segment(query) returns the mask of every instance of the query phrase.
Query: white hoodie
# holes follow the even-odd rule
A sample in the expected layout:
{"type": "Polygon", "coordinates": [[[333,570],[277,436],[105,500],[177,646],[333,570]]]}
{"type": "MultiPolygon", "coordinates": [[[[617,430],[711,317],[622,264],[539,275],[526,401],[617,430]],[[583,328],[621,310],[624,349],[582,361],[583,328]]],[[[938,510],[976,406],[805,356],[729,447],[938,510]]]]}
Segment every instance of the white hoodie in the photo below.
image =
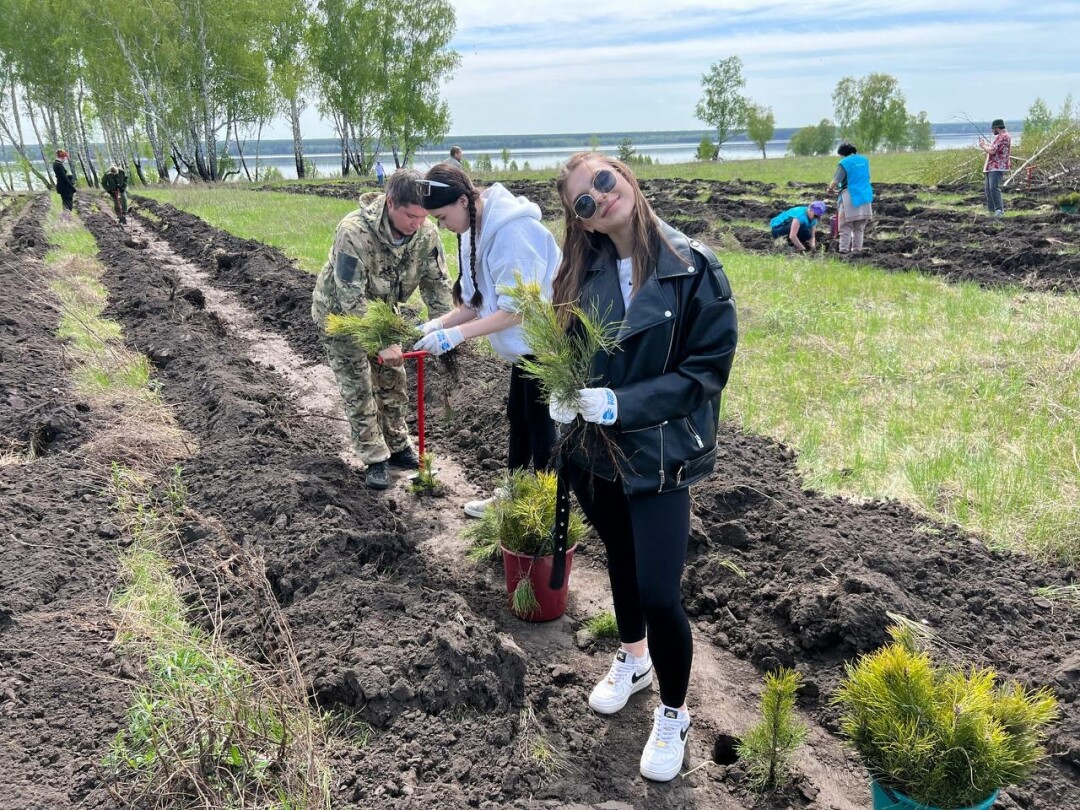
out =
{"type": "MultiPolygon", "coordinates": [[[[524,281],[538,281],[546,298],[551,299],[553,279],[561,258],[561,253],[551,232],[543,225],[540,207],[521,196],[516,197],[498,182],[481,193],[484,204],[476,258],[477,285],[484,299],[476,316],[482,318],[499,310],[517,312],[510,298],[497,292],[498,288],[515,286],[515,277],[518,273],[524,281]]],[[[522,326],[518,325],[488,335],[491,345],[498,354],[509,362],[514,362],[531,351],[523,338],[522,326]]],[[[474,292],[470,271],[471,236],[467,230],[461,237],[461,270],[462,297],[467,305],[474,292]]]]}

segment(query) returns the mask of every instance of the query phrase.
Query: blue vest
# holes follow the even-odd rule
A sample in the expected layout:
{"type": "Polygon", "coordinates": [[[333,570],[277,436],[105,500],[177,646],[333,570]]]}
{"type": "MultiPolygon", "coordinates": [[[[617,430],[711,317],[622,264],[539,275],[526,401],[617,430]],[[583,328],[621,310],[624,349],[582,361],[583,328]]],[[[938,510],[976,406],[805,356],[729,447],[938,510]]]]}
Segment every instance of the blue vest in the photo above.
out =
{"type": "Polygon", "coordinates": [[[870,178],[869,164],[866,158],[856,153],[843,158],[839,162],[847,174],[846,187],[850,195],[852,205],[856,207],[873,202],[873,193],[870,178]]]}
{"type": "Polygon", "coordinates": [[[775,216],[770,222],[770,228],[775,228],[787,224],[793,219],[798,219],[800,223],[808,228],[812,229],[816,228],[818,220],[811,220],[809,216],[807,206],[795,206],[775,216]]]}

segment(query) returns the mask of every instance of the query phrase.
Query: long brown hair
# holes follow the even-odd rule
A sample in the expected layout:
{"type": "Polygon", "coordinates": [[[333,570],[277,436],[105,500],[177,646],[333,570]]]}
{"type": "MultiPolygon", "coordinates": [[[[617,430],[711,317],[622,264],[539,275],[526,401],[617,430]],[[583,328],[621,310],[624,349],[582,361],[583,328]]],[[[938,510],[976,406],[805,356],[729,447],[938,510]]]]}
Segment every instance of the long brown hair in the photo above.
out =
{"type": "Polygon", "coordinates": [[[643,194],[631,168],[620,160],[596,152],[581,152],[573,154],[560,170],[556,183],[557,190],[564,207],[565,234],[561,261],[553,283],[553,302],[562,324],[567,327],[571,321],[570,306],[577,303],[585,272],[597,256],[605,250],[614,248],[608,235],[588,231],[573,210],[573,200],[568,199],[566,185],[570,174],[587,161],[602,163],[615,171],[628,181],[634,196],[634,208],[631,221],[634,241],[631,254],[632,264],[632,295],[641,289],[650,274],[654,271],[661,244],[666,241],[660,230],[659,221],[643,194]]]}
{"type": "MultiPolygon", "coordinates": [[[[470,228],[470,274],[474,292],[469,302],[471,308],[478,309],[482,306],[483,296],[477,283],[476,270],[476,254],[477,244],[475,203],[480,193],[463,170],[448,164],[439,163],[428,170],[424,179],[445,183],[450,186],[450,190],[455,193],[455,201],[462,196],[467,197],[470,228]]],[[[452,288],[453,301],[458,305],[463,304],[462,294],[461,275],[464,270],[461,253],[461,235],[457,234],[459,274],[452,288]]]]}

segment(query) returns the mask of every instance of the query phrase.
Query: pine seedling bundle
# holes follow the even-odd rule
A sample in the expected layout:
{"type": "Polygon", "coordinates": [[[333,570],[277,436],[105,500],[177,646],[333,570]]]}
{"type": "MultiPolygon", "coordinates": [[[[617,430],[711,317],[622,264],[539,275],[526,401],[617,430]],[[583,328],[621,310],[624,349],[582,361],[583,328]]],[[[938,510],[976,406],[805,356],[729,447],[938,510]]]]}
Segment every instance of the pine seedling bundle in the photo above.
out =
{"type": "Polygon", "coordinates": [[[365,312],[362,316],[330,314],[326,320],[326,333],[333,336],[347,336],[353,338],[362,349],[370,356],[375,356],[381,351],[393,345],[401,345],[406,351],[422,336],[422,332],[385,302],[376,299],[368,302],[365,312]]]}
{"type": "Polygon", "coordinates": [[[522,360],[521,365],[524,371],[538,380],[545,394],[570,407],[580,406],[579,390],[590,386],[593,381],[590,373],[593,357],[600,352],[613,353],[617,348],[616,336],[618,324],[603,325],[598,313],[587,313],[575,304],[570,310],[576,325],[569,332],[564,328],[552,303],[546,300],[538,283],[523,281],[518,275],[516,285],[500,291],[509,296],[522,316],[522,327],[526,344],[530,347],[533,357],[522,360]]]}

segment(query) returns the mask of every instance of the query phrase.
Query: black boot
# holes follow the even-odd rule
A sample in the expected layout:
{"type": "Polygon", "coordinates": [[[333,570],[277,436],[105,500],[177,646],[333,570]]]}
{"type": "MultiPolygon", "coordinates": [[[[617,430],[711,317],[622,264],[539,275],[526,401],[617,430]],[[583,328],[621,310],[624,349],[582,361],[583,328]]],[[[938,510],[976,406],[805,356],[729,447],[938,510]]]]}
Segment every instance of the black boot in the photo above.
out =
{"type": "Polygon", "coordinates": [[[415,469],[419,468],[420,461],[418,456],[411,446],[407,446],[406,448],[392,453],[387,462],[392,466],[403,469],[415,469]]]}
{"type": "Polygon", "coordinates": [[[390,485],[390,479],[388,467],[386,460],[368,465],[366,475],[366,484],[368,488],[380,490],[386,490],[390,485]]]}

